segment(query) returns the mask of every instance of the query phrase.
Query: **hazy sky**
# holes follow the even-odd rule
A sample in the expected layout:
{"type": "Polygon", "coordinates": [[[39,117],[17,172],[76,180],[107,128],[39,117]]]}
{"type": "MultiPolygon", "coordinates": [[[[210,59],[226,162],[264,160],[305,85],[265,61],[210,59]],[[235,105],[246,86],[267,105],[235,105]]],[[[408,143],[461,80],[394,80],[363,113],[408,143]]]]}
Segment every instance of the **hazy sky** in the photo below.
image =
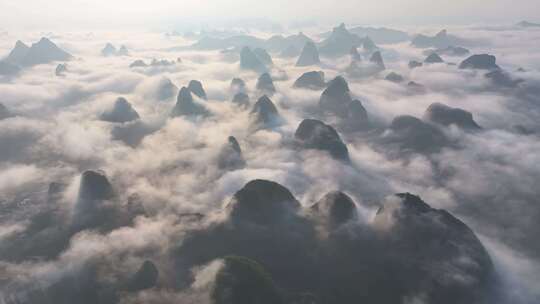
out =
{"type": "Polygon", "coordinates": [[[312,19],[331,22],[345,21],[349,23],[398,24],[474,23],[515,22],[524,19],[540,21],[539,0],[461,0],[445,1],[423,0],[382,0],[376,1],[368,0],[282,0],[266,1],[244,0],[157,0],[150,1],[117,0],[2,0],[0,4],[0,28],[9,29],[56,29],[62,26],[66,29],[75,28],[138,27],[165,28],[175,24],[190,22],[215,21],[225,19],[262,17],[281,22],[300,21],[312,19]]]}

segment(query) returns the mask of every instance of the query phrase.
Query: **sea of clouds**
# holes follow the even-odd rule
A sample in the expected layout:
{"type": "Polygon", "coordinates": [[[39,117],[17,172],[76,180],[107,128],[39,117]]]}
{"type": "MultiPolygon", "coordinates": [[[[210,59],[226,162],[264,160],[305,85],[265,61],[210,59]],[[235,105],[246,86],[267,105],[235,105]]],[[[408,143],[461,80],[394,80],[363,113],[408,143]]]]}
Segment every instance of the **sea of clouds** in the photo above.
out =
{"type": "MultiPolygon", "coordinates": [[[[258,96],[254,89],[259,73],[241,70],[238,61],[219,51],[205,51],[177,48],[191,45],[194,40],[151,32],[111,32],[2,33],[0,55],[7,54],[18,39],[30,44],[45,35],[76,58],[67,63],[68,70],[63,77],[55,76],[55,63],[26,68],[18,76],[0,79],[0,102],[16,115],[0,121],[0,254],[18,250],[10,247],[13,239],[24,239],[32,230],[32,218],[46,208],[47,189],[52,181],[68,185],[56,207],[68,218],[73,213],[82,171],[103,169],[117,193],[119,202],[124,205],[130,196],[137,194],[148,216],[139,216],[131,225],[106,232],[82,231],[71,238],[68,245],[57,258],[50,260],[29,256],[22,260],[10,257],[0,258],[0,299],[27,285],[51,284],[91,263],[107,263],[121,276],[135,272],[143,260],[150,258],[159,266],[162,286],[170,286],[170,250],[181,243],[188,228],[198,224],[181,220],[181,214],[200,213],[219,220],[222,208],[243,185],[254,179],[273,180],[287,187],[303,205],[310,205],[331,190],[343,190],[356,201],[366,222],[371,220],[384,197],[399,192],[413,192],[435,208],[446,209],[471,227],[487,249],[516,303],[532,303],[540,299],[540,247],[536,233],[540,228],[540,153],[540,53],[540,30],[534,29],[463,27],[449,29],[453,34],[479,42],[470,48],[471,54],[486,53],[495,55],[499,66],[524,81],[519,90],[495,88],[481,73],[457,69],[454,65],[436,64],[410,70],[406,64],[411,60],[423,60],[426,56],[408,42],[381,46],[387,70],[375,76],[362,79],[347,78],[352,94],[362,102],[373,125],[384,129],[396,116],[407,114],[421,118],[429,104],[438,102],[470,111],[483,130],[472,134],[450,126],[444,131],[459,142],[459,148],[443,148],[439,153],[398,155],[391,153],[364,132],[340,134],[349,149],[351,164],[343,164],[321,151],[295,149],[289,144],[299,123],[310,116],[322,92],[293,88],[293,83],[303,72],[323,69],[327,80],[343,74],[349,63],[348,57],[339,59],[322,58],[321,67],[295,67],[296,58],[282,58],[273,53],[273,76],[277,92],[272,98],[285,122],[278,128],[253,132],[249,129],[250,112],[231,103],[230,81],[236,77],[245,79],[252,104],[258,96]],[[208,96],[204,102],[212,115],[206,118],[169,117],[177,97],[159,101],[156,93],[162,78],[169,78],[179,89],[193,79],[201,81],[208,96]],[[139,128],[131,132],[148,134],[134,145],[113,137],[114,123],[100,121],[99,116],[121,96],[129,101],[141,117],[139,128]],[[220,151],[231,134],[238,139],[247,165],[243,169],[228,171],[216,166],[220,151]],[[383,79],[389,71],[395,71],[426,88],[420,92],[383,79]],[[149,61],[154,58],[172,60],[181,59],[181,63],[165,67],[128,68],[135,59],[149,61]],[[100,51],[107,42],[128,47],[130,56],[102,57],[100,51]],[[516,133],[514,125],[524,125],[532,134],[516,133]]],[[[124,302],[189,303],[206,301],[208,276],[215,272],[219,261],[202,269],[194,269],[195,282],[191,290],[179,292],[171,288],[140,294],[136,300],[127,295],[124,302]]],[[[446,61],[458,64],[466,57],[443,57],[446,61]]],[[[46,223],[52,227],[64,223],[46,223]]]]}

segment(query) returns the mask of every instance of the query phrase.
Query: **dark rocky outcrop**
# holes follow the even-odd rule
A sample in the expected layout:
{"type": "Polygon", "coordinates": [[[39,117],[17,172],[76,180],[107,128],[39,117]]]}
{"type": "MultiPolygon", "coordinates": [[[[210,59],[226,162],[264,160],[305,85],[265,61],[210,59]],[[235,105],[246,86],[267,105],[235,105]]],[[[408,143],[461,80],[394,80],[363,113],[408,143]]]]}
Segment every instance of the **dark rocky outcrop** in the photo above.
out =
{"type": "Polygon", "coordinates": [[[352,100],[347,82],[342,76],[338,76],[330,81],[327,88],[323,92],[320,97],[319,106],[323,112],[327,112],[334,113],[340,116],[345,116],[347,111],[348,106],[352,100]]]}
{"type": "Polygon", "coordinates": [[[347,194],[339,191],[334,191],[328,193],[310,208],[312,212],[316,214],[322,222],[332,228],[339,227],[339,226],[357,218],[358,215],[355,203],[347,194]]]}
{"type": "Polygon", "coordinates": [[[434,209],[417,196],[407,193],[400,193],[387,200],[378,211],[373,222],[388,225],[388,246],[395,248],[400,248],[399,254],[389,258],[400,264],[410,262],[410,267],[415,270],[408,272],[407,279],[417,278],[415,285],[419,284],[426,293],[426,297],[430,303],[483,303],[490,285],[493,281],[494,269],[489,255],[479,240],[467,225],[444,210],[434,209]],[[462,263],[458,260],[466,256],[468,263],[462,263]],[[453,276],[448,278],[448,267],[451,267],[453,276]],[[465,283],[460,279],[465,277],[470,278],[469,283],[465,283]],[[437,268],[443,262],[447,267],[437,268]],[[415,261],[409,260],[412,256],[416,257],[415,261]]]}
{"type": "Polygon", "coordinates": [[[128,208],[130,206],[122,205],[119,201],[120,196],[117,196],[111,184],[106,176],[103,172],[90,170],[83,173],[80,182],[78,197],[74,207],[70,224],[67,231],[72,235],[80,231],[87,229],[97,230],[101,233],[106,233],[121,227],[133,224],[133,220],[137,213],[132,213],[133,210],[128,208]]]}
{"type": "Polygon", "coordinates": [[[384,137],[384,141],[388,143],[396,144],[400,151],[407,152],[429,153],[438,151],[443,147],[449,144],[449,141],[445,134],[435,126],[425,122],[415,117],[407,115],[397,116],[392,122],[390,126],[391,132],[384,137]]]}
{"type": "Polygon", "coordinates": [[[196,102],[193,98],[189,89],[185,87],[182,87],[179,92],[177,98],[177,102],[171,113],[171,117],[186,116],[205,116],[209,114],[207,110],[203,105],[196,102]]]}
{"type": "Polygon", "coordinates": [[[114,192],[112,187],[107,178],[103,172],[97,171],[88,170],[83,173],[81,177],[78,199],[86,201],[98,201],[110,199],[114,197],[114,192]]]}
{"type": "Polygon", "coordinates": [[[439,63],[443,63],[444,61],[437,53],[433,52],[434,53],[429,54],[424,61],[424,63],[428,64],[439,63]]]}
{"type": "Polygon", "coordinates": [[[213,303],[267,303],[268,298],[274,303],[293,303],[399,303],[416,295],[428,303],[454,304],[487,303],[492,290],[495,273],[490,257],[474,233],[461,221],[445,211],[432,208],[418,197],[407,193],[397,194],[383,201],[373,221],[367,223],[358,218],[356,204],[346,194],[337,191],[328,194],[305,212],[288,189],[274,182],[262,180],[252,180],[236,193],[228,206],[229,217],[222,222],[197,231],[185,240],[178,251],[177,269],[190,276],[193,266],[207,265],[211,261],[224,258],[223,268],[219,268],[211,295],[213,303]],[[230,258],[237,259],[235,269],[226,266],[230,258]]]}
{"type": "Polygon", "coordinates": [[[324,77],[324,72],[320,71],[310,71],[312,72],[307,72],[303,74],[294,82],[293,87],[298,88],[304,88],[308,89],[317,90],[324,88],[326,85],[324,77]]]}
{"type": "Polygon", "coordinates": [[[194,94],[200,98],[204,99],[205,101],[207,98],[207,96],[205,91],[201,82],[197,80],[191,80],[189,83],[187,88],[194,94]]]}
{"type": "Polygon", "coordinates": [[[244,80],[239,78],[233,78],[230,85],[230,89],[233,94],[239,93],[243,92],[244,94],[246,91],[246,84],[244,80]]]}
{"type": "Polygon", "coordinates": [[[158,279],[159,273],[158,269],[152,261],[146,260],[137,271],[130,280],[128,284],[128,290],[133,292],[138,291],[149,289],[155,287],[157,283],[158,279]]]}
{"type": "Polygon", "coordinates": [[[427,108],[423,118],[428,121],[442,125],[447,126],[451,125],[455,125],[463,129],[474,130],[480,129],[480,126],[475,122],[471,113],[462,109],[458,108],[453,108],[441,103],[433,103],[427,108]]]}
{"type": "Polygon", "coordinates": [[[319,107],[322,113],[326,115],[335,116],[338,118],[338,124],[340,128],[346,131],[358,131],[364,129],[369,126],[367,112],[359,100],[353,100],[346,80],[342,77],[338,76],[329,83],[327,88],[322,92],[319,102],[319,107]]]}
{"type": "Polygon", "coordinates": [[[338,118],[337,124],[343,131],[358,131],[369,126],[367,112],[359,100],[353,100],[346,80],[342,76],[338,76],[328,83],[328,85],[321,95],[319,102],[319,110],[325,115],[333,116],[338,118]]]}
{"type": "Polygon", "coordinates": [[[112,200],[115,196],[112,186],[103,172],[89,170],[84,172],[81,178],[77,202],[76,201],[72,222],[72,230],[77,231],[85,229],[108,225],[114,222],[114,215],[111,211],[111,209],[105,202],[109,200],[112,200]]]}
{"type": "Polygon", "coordinates": [[[252,70],[258,72],[263,72],[267,69],[263,62],[257,57],[249,47],[243,47],[240,53],[240,65],[241,69],[250,70],[252,70]]]}
{"type": "Polygon", "coordinates": [[[280,117],[277,109],[273,103],[268,96],[264,95],[258,99],[258,100],[254,105],[251,111],[252,123],[257,128],[270,128],[279,124],[280,120],[280,117]]]}
{"type": "Polygon", "coordinates": [[[385,78],[385,80],[396,83],[399,83],[404,81],[404,79],[402,75],[398,74],[395,72],[390,72],[385,78]]]}
{"type": "Polygon", "coordinates": [[[348,162],[349,158],[348,149],[341,139],[338,133],[330,126],[318,120],[312,119],[304,119],[298,127],[295,133],[295,138],[301,148],[310,149],[315,149],[328,152],[330,155],[336,159],[348,162]]]}
{"type": "Polygon", "coordinates": [[[369,127],[369,123],[367,110],[365,108],[359,100],[356,99],[351,101],[347,107],[347,112],[345,116],[341,118],[341,121],[339,122],[339,126],[342,130],[347,131],[351,131],[351,132],[363,130],[369,127]]]}
{"type": "Polygon", "coordinates": [[[104,121],[119,123],[123,123],[139,119],[140,117],[136,110],[132,106],[125,98],[119,97],[115,102],[113,108],[101,114],[100,119],[104,121]]]}
{"type": "Polygon", "coordinates": [[[264,73],[259,76],[256,86],[256,89],[264,94],[271,96],[276,92],[275,86],[274,86],[272,78],[269,73],[264,73]]]}
{"type": "Polygon", "coordinates": [[[226,144],[222,148],[219,154],[218,159],[218,167],[221,169],[235,170],[244,168],[246,163],[242,155],[242,151],[238,142],[234,136],[229,136],[226,144]]]}
{"type": "Polygon", "coordinates": [[[246,93],[240,92],[238,93],[236,93],[233,97],[232,102],[240,106],[244,107],[248,107],[250,103],[250,99],[248,95],[246,93]]]}
{"type": "Polygon", "coordinates": [[[320,63],[320,60],[318,51],[316,46],[313,42],[309,41],[308,40],[304,46],[300,55],[297,61],[296,66],[307,66],[316,65],[320,63]]]}
{"type": "Polygon", "coordinates": [[[240,190],[235,194],[232,200],[227,206],[230,213],[231,220],[240,222],[247,221],[265,225],[274,225],[287,220],[295,215],[299,210],[301,206],[288,189],[277,183],[265,180],[253,180],[248,183],[240,190]]]}
{"type": "Polygon", "coordinates": [[[211,304],[249,304],[253,303],[266,304],[287,304],[281,292],[272,279],[271,275],[258,263],[246,257],[234,256],[228,256],[224,258],[224,264],[216,275],[214,286],[211,292],[211,304]]]}
{"type": "Polygon", "coordinates": [[[458,68],[463,69],[475,69],[492,70],[499,69],[499,67],[496,63],[496,57],[492,55],[484,54],[475,54],[462,61],[458,68]]]}
{"type": "Polygon", "coordinates": [[[174,97],[178,91],[178,87],[172,83],[172,81],[168,78],[164,77],[159,80],[156,91],[156,96],[158,100],[166,100],[170,99],[174,97]]]}
{"type": "Polygon", "coordinates": [[[507,72],[501,69],[496,69],[494,70],[489,72],[484,75],[492,84],[499,88],[514,88],[524,81],[523,79],[515,79],[507,72]]]}
{"type": "Polygon", "coordinates": [[[386,68],[380,51],[377,51],[373,53],[370,58],[370,62],[376,65],[381,71],[385,69],[386,68]]]}

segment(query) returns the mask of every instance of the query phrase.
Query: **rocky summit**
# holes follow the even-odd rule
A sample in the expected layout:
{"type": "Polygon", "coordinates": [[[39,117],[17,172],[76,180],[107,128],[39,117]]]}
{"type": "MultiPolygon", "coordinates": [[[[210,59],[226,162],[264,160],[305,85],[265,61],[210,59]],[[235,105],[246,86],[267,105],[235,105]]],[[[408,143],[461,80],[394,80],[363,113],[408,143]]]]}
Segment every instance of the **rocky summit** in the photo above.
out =
{"type": "Polygon", "coordinates": [[[254,105],[251,111],[251,115],[253,118],[253,123],[259,127],[267,128],[279,124],[280,117],[277,109],[273,103],[268,96],[264,95],[258,99],[258,100],[254,105]]]}
{"type": "Polygon", "coordinates": [[[195,101],[190,90],[186,87],[182,87],[179,92],[177,97],[177,101],[171,113],[171,117],[184,116],[205,116],[209,114],[205,107],[201,104],[195,101]]]}
{"type": "Polygon", "coordinates": [[[269,73],[264,73],[262,74],[261,74],[257,81],[256,87],[258,91],[259,91],[270,96],[274,94],[276,91],[272,78],[269,73]]]}
{"type": "Polygon", "coordinates": [[[168,78],[164,77],[159,79],[159,81],[157,85],[156,92],[156,96],[158,100],[166,100],[170,99],[174,97],[178,91],[178,87],[168,78]]]}
{"type": "Polygon", "coordinates": [[[250,97],[246,93],[240,92],[234,95],[232,99],[232,102],[240,106],[245,107],[249,106],[250,102],[250,97]]]}
{"type": "Polygon", "coordinates": [[[253,180],[245,185],[242,189],[236,192],[232,200],[227,207],[230,211],[231,219],[235,221],[251,221],[262,224],[276,224],[280,221],[286,220],[289,216],[293,216],[300,208],[300,204],[288,189],[277,183],[265,180],[253,180]]]}
{"type": "Polygon", "coordinates": [[[320,64],[319,53],[316,46],[313,42],[309,41],[308,40],[304,46],[300,55],[297,61],[296,66],[308,66],[320,64]]]}
{"type": "Polygon", "coordinates": [[[490,70],[499,69],[499,67],[496,63],[496,57],[492,55],[486,54],[475,54],[462,61],[458,68],[463,69],[475,69],[490,70]]]}
{"type": "Polygon", "coordinates": [[[307,72],[303,74],[294,82],[293,87],[298,88],[303,88],[315,90],[321,89],[325,87],[326,85],[324,77],[324,72],[320,71],[310,71],[312,72],[307,72]]]}
{"type": "Polygon", "coordinates": [[[200,98],[205,99],[207,99],[207,96],[205,91],[201,82],[197,80],[191,80],[189,83],[187,88],[195,95],[200,98]]]}
{"type": "Polygon", "coordinates": [[[123,123],[135,120],[140,118],[138,113],[126,99],[120,96],[115,102],[112,109],[108,110],[101,114],[100,119],[106,121],[119,123],[123,123]]]}
{"type": "Polygon", "coordinates": [[[387,134],[384,138],[385,142],[396,144],[399,150],[403,152],[410,152],[429,153],[440,150],[443,147],[449,144],[449,140],[443,132],[433,125],[410,115],[402,115],[393,119],[390,126],[391,133],[387,134]]]}
{"type": "Polygon", "coordinates": [[[266,71],[266,67],[264,64],[249,47],[243,47],[240,53],[240,67],[241,69],[250,70],[261,72],[262,71],[266,71]]]}
{"type": "Polygon", "coordinates": [[[334,191],[328,193],[310,208],[324,223],[333,227],[337,227],[357,218],[358,214],[354,201],[346,194],[340,191],[334,191]]]}
{"type": "Polygon", "coordinates": [[[222,169],[226,169],[231,170],[240,169],[244,168],[246,164],[244,159],[242,155],[242,151],[239,144],[237,140],[234,136],[229,136],[226,142],[222,148],[218,157],[218,167],[222,169]]]}
{"type": "Polygon", "coordinates": [[[349,161],[349,156],[347,148],[334,128],[318,120],[310,119],[304,119],[298,127],[295,133],[295,138],[303,148],[320,150],[328,152],[331,156],[339,160],[345,161],[349,161]]]}
{"type": "Polygon", "coordinates": [[[424,63],[428,64],[439,63],[443,63],[444,61],[438,54],[434,52],[427,56],[425,60],[424,59],[424,63]]]}
{"type": "Polygon", "coordinates": [[[156,285],[159,273],[159,272],[155,264],[151,261],[145,260],[137,271],[133,276],[128,284],[129,284],[128,289],[132,291],[138,291],[152,288],[156,285]]]}
{"type": "Polygon", "coordinates": [[[455,125],[461,128],[471,130],[480,129],[480,126],[475,122],[471,113],[462,109],[458,108],[453,108],[441,103],[432,103],[426,110],[424,117],[425,120],[429,121],[446,126],[455,125]]]}
{"type": "Polygon", "coordinates": [[[180,248],[183,258],[179,263],[189,261],[201,265],[221,257],[212,294],[214,303],[229,303],[234,296],[235,303],[299,303],[330,303],[334,300],[344,303],[355,303],[358,299],[372,303],[399,303],[403,296],[421,288],[425,293],[422,298],[445,304],[475,302],[482,303],[489,298],[494,276],[494,269],[490,256],[470,228],[447,211],[433,208],[419,197],[408,193],[398,193],[381,201],[372,225],[362,224],[356,204],[351,197],[341,191],[331,191],[314,204],[303,207],[289,190],[281,184],[267,180],[252,180],[241,188],[226,207],[230,218],[225,222],[199,230],[193,238],[187,239],[180,248]],[[458,277],[445,277],[446,269],[436,265],[446,265],[454,270],[458,277]],[[467,284],[463,284],[462,277],[470,278],[467,284]],[[381,281],[385,287],[376,292],[381,281]],[[358,282],[370,289],[358,288],[358,282]],[[288,259],[278,259],[279,255],[286,255],[288,259]],[[383,292],[390,286],[394,292],[383,292]],[[379,272],[382,264],[386,272],[379,272]],[[248,240],[253,246],[245,246],[248,240]]]}
{"type": "Polygon", "coordinates": [[[231,81],[230,85],[230,89],[232,93],[241,93],[239,92],[245,93],[246,89],[246,84],[244,80],[240,78],[233,78],[231,81]]]}
{"type": "Polygon", "coordinates": [[[347,106],[352,100],[350,93],[349,87],[347,82],[342,76],[338,76],[329,82],[327,87],[321,95],[319,102],[319,106],[322,111],[326,111],[338,114],[339,115],[345,115],[347,106]]]}
{"type": "Polygon", "coordinates": [[[38,42],[33,44],[27,51],[24,57],[17,62],[16,63],[22,66],[32,66],[51,62],[56,61],[66,61],[72,59],[72,55],[71,55],[60,48],[57,45],[47,38],[41,38],[38,42]]]}
{"type": "Polygon", "coordinates": [[[370,58],[370,62],[376,65],[380,70],[384,70],[386,68],[380,51],[377,51],[373,53],[370,58]]]}

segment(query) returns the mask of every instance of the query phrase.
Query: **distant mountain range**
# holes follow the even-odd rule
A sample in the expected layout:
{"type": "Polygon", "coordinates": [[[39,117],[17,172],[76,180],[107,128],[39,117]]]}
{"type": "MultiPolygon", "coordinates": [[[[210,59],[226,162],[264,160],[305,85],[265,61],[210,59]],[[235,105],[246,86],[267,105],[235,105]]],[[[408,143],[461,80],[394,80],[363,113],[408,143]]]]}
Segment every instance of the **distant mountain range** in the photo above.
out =
{"type": "Polygon", "coordinates": [[[57,45],[47,38],[43,37],[37,42],[32,44],[30,47],[21,41],[17,41],[14,47],[11,51],[0,63],[0,75],[9,75],[18,72],[21,68],[58,61],[66,61],[72,59],[73,56],[60,48],[57,45]]]}

